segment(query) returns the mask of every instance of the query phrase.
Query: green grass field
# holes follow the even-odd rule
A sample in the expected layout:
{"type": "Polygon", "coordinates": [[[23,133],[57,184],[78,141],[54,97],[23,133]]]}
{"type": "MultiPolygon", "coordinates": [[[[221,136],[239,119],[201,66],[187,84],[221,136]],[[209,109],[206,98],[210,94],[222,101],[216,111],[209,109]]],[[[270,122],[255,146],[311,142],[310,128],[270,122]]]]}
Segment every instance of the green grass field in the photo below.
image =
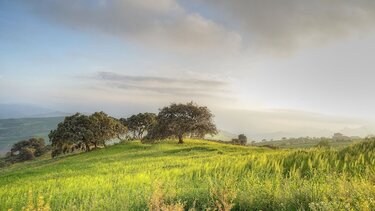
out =
{"type": "Polygon", "coordinates": [[[0,210],[22,210],[22,208],[42,208],[56,210],[191,210],[263,210],[375,210],[375,141],[358,144],[341,150],[331,149],[308,149],[304,150],[290,149],[271,150],[266,148],[237,146],[197,140],[187,140],[185,144],[179,145],[174,141],[167,141],[157,144],[143,144],[136,142],[115,145],[104,149],[52,159],[47,156],[31,162],[19,163],[1,170],[0,175],[0,210]]]}

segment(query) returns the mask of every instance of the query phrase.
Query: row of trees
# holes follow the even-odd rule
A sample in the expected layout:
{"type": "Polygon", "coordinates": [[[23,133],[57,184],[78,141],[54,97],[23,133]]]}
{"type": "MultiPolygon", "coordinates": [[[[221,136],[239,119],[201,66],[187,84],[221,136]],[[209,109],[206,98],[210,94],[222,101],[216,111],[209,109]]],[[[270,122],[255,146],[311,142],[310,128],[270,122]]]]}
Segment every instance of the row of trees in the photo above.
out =
{"type": "Polygon", "coordinates": [[[217,129],[213,122],[213,115],[207,107],[199,106],[192,102],[185,104],[176,104],[174,103],[169,106],[162,108],[158,114],[150,113],[142,113],[125,118],[117,119],[109,116],[103,112],[97,112],[88,116],[83,114],[77,113],[71,116],[66,117],[63,122],[59,123],[57,129],[50,132],[49,137],[53,148],[52,155],[54,157],[63,153],[73,152],[74,150],[87,151],[100,147],[104,147],[109,140],[117,138],[121,140],[138,139],[144,142],[151,142],[171,138],[177,138],[182,145],[184,137],[202,138],[207,134],[217,134],[217,129]]]}
{"type": "Polygon", "coordinates": [[[103,112],[96,112],[93,114],[88,116],[83,114],[77,113],[71,116],[65,118],[63,122],[59,123],[57,129],[50,132],[49,137],[51,143],[53,148],[52,157],[56,156],[63,153],[72,152],[76,150],[89,151],[93,148],[97,148],[102,146],[106,147],[106,142],[112,139],[119,137],[127,132],[127,128],[119,121],[103,112]]]}
{"type": "MultiPolygon", "coordinates": [[[[185,137],[196,138],[203,138],[208,134],[214,135],[218,132],[213,121],[213,115],[210,110],[206,107],[191,102],[184,104],[172,104],[161,109],[158,114],[150,113],[141,113],[125,118],[116,119],[103,112],[96,112],[90,115],[86,115],[78,113],[71,116],[65,117],[64,121],[58,124],[57,128],[49,133],[49,137],[51,144],[47,148],[42,138],[33,138],[14,144],[7,156],[9,163],[30,160],[42,155],[48,150],[52,149],[52,157],[76,151],[89,151],[101,147],[105,147],[107,142],[113,139],[119,139],[123,141],[138,139],[144,142],[154,142],[160,140],[169,139],[173,138],[178,139],[178,143],[182,144],[185,137]]],[[[237,139],[232,139],[233,144],[245,145],[247,141],[246,135],[241,134],[237,139]]]]}

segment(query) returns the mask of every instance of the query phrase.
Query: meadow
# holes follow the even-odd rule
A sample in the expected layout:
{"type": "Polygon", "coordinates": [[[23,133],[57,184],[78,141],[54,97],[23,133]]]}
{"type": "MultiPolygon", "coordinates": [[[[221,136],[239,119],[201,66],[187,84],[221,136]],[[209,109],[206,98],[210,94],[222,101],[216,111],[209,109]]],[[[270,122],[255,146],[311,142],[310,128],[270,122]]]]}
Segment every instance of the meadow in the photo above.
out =
{"type": "Polygon", "coordinates": [[[68,155],[52,159],[47,155],[34,161],[18,163],[0,170],[0,210],[32,210],[38,208],[42,210],[243,210],[375,210],[375,141],[369,141],[341,149],[314,148],[308,149],[279,149],[275,150],[267,148],[239,146],[200,140],[188,140],[183,144],[178,144],[174,139],[156,144],[143,144],[138,141],[116,145],[86,153],[68,155]]]}

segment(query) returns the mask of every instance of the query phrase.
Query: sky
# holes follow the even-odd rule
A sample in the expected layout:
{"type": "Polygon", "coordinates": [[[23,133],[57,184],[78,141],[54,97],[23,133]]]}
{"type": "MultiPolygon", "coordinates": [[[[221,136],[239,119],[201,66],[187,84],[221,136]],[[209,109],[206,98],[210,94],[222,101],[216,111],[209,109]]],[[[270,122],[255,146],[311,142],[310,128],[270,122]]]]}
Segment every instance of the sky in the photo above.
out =
{"type": "Polygon", "coordinates": [[[373,83],[375,60],[375,2],[370,0],[283,0],[193,0],[189,1],[175,0],[0,0],[0,103],[28,103],[66,112],[90,112],[101,110],[118,117],[140,112],[157,112],[159,108],[172,102],[183,103],[192,101],[209,107],[215,115],[215,121],[219,128],[235,133],[244,133],[254,139],[300,136],[328,136],[335,132],[363,136],[375,133],[375,99],[373,95],[375,88],[373,83]]]}

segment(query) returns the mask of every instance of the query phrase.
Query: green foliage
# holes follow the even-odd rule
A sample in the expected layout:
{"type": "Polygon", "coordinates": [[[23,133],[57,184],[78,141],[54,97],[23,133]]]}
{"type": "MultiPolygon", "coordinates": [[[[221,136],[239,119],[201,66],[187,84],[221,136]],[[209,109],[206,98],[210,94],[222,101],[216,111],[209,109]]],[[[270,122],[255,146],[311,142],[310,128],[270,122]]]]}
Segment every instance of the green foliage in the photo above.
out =
{"type": "Polygon", "coordinates": [[[316,147],[321,148],[330,148],[331,146],[328,140],[323,140],[319,142],[316,146],[316,147]]]}
{"type": "Polygon", "coordinates": [[[73,152],[75,150],[79,150],[90,151],[92,147],[97,148],[100,146],[105,146],[105,142],[113,138],[117,137],[121,134],[126,133],[127,129],[117,120],[109,116],[103,112],[97,112],[89,116],[78,113],[71,116],[66,117],[63,122],[59,123],[57,129],[50,132],[49,137],[53,148],[52,157],[56,156],[63,153],[73,152]]]}
{"type": "Polygon", "coordinates": [[[20,161],[22,161],[31,160],[35,158],[35,150],[31,148],[25,148],[21,150],[20,149],[19,157],[20,161]]]}
{"type": "Polygon", "coordinates": [[[20,141],[14,144],[11,149],[9,153],[7,153],[7,155],[5,159],[6,162],[12,163],[35,159],[33,158],[41,156],[47,151],[46,148],[45,143],[43,138],[30,138],[32,139],[20,141]]]}
{"type": "Polygon", "coordinates": [[[175,137],[179,139],[179,143],[183,143],[183,138],[187,136],[195,138],[203,138],[207,134],[217,134],[217,129],[213,122],[213,115],[207,107],[199,106],[192,102],[185,104],[177,104],[173,103],[169,106],[162,108],[159,113],[157,117],[157,123],[152,129],[149,133],[147,138],[152,140],[159,139],[163,139],[175,137]]]}
{"type": "Polygon", "coordinates": [[[239,145],[246,145],[247,143],[247,138],[244,134],[240,134],[237,139],[232,139],[231,143],[239,145]]]}
{"type": "Polygon", "coordinates": [[[151,130],[155,125],[157,120],[156,119],[157,115],[153,113],[149,113],[145,112],[147,113],[140,113],[136,115],[133,115],[126,119],[122,118],[120,120],[121,123],[128,128],[129,132],[132,133],[132,139],[135,139],[142,140],[144,136],[144,134],[151,130]]]}
{"type": "Polygon", "coordinates": [[[51,210],[145,210],[154,208],[168,210],[231,210],[375,210],[375,141],[372,140],[340,150],[321,148],[316,148],[301,150],[287,149],[273,150],[265,148],[238,146],[198,140],[188,140],[182,145],[167,140],[157,144],[143,144],[136,142],[115,145],[108,148],[61,158],[35,161],[11,166],[0,172],[0,210],[21,210],[31,202],[35,206],[40,197],[44,197],[51,210]],[[31,199],[27,199],[30,189],[33,194],[31,199]]]}
{"type": "Polygon", "coordinates": [[[74,114],[74,115],[66,117],[63,122],[59,123],[57,129],[50,132],[49,137],[51,143],[54,149],[52,155],[53,156],[60,155],[58,154],[64,153],[71,152],[77,149],[89,151],[91,145],[94,138],[94,132],[92,131],[93,127],[93,123],[88,116],[78,113],[74,114]]]}
{"type": "Polygon", "coordinates": [[[121,134],[123,134],[127,132],[127,128],[123,125],[118,120],[111,117],[106,114],[107,113],[101,112],[96,112],[90,116],[89,117],[89,118],[91,122],[90,126],[90,130],[93,132],[94,136],[92,139],[92,143],[93,143],[95,148],[97,148],[97,146],[101,145],[105,146],[105,142],[111,139],[116,138],[121,134]]]}

